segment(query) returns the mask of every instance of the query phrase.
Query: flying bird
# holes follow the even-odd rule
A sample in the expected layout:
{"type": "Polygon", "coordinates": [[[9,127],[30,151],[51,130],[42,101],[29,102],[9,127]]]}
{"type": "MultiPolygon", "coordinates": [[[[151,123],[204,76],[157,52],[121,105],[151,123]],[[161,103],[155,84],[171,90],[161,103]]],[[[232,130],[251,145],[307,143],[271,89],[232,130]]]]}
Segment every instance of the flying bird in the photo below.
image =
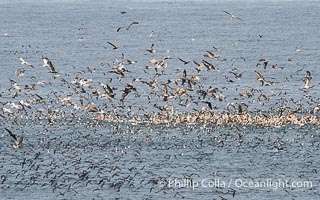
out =
{"type": "Polygon", "coordinates": [[[125,27],[119,27],[118,29],[117,27],[117,32],[118,32],[123,28],[125,27]]]}
{"type": "Polygon", "coordinates": [[[260,65],[262,65],[264,69],[266,69],[269,61],[268,60],[268,59],[263,58],[261,59],[260,59],[256,66],[256,67],[260,65]]]}
{"type": "Polygon", "coordinates": [[[238,19],[243,21],[243,19],[232,14],[226,11],[222,11],[225,13],[230,16],[231,19],[238,19]]]}
{"type": "Polygon", "coordinates": [[[179,57],[178,58],[179,60],[184,63],[184,65],[191,63],[189,62],[191,61],[186,61],[182,59],[179,57]]]}
{"type": "Polygon", "coordinates": [[[264,86],[265,82],[264,78],[259,72],[255,70],[256,75],[258,80],[260,81],[260,85],[263,86],[264,86]]]}
{"type": "Polygon", "coordinates": [[[209,51],[205,51],[208,53],[204,54],[204,58],[205,57],[213,59],[217,59],[221,57],[220,56],[209,51]]]}
{"type": "Polygon", "coordinates": [[[130,24],[129,25],[126,29],[127,30],[129,30],[130,29],[132,25],[136,25],[140,23],[138,22],[133,22],[130,24]]]}
{"type": "Polygon", "coordinates": [[[22,136],[18,139],[20,140],[18,142],[17,136],[13,133],[12,132],[12,131],[6,128],[4,128],[15,141],[15,145],[14,143],[13,146],[14,148],[18,148],[22,146],[23,146],[24,142],[24,138],[22,136]]]}
{"type": "Polygon", "coordinates": [[[149,52],[152,53],[156,53],[156,51],[154,47],[155,46],[153,42],[150,48],[150,49],[145,50],[149,52]]]}
{"type": "Polygon", "coordinates": [[[23,76],[24,76],[25,70],[21,68],[22,69],[19,69],[16,71],[16,75],[20,77],[23,76]]]}
{"type": "Polygon", "coordinates": [[[12,131],[6,128],[4,128],[15,141],[17,141],[17,139],[16,135],[12,133],[12,131]]]}
{"type": "Polygon", "coordinates": [[[48,64],[50,60],[49,59],[48,57],[42,56],[43,63],[44,63],[43,67],[49,67],[49,64],[48,64]]]}
{"type": "Polygon", "coordinates": [[[26,61],[21,57],[17,57],[20,59],[22,65],[26,65],[31,67],[34,68],[34,66],[26,61]]]}
{"type": "Polygon", "coordinates": [[[311,83],[310,83],[312,78],[311,75],[310,71],[306,71],[306,73],[305,80],[306,78],[305,84],[303,88],[306,89],[312,88],[311,87],[311,83]]]}
{"type": "Polygon", "coordinates": [[[119,47],[112,43],[108,41],[106,42],[111,45],[113,48],[113,50],[119,49],[119,47]]]}

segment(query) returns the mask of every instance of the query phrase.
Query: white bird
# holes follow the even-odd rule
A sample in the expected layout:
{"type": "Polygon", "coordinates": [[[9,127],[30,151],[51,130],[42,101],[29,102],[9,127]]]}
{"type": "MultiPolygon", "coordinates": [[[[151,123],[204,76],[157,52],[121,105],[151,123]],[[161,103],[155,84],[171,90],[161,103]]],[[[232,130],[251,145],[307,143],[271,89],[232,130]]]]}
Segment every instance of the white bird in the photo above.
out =
{"type": "Polygon", "coordinates": [[[26,65],[31,67],[34,68],[33,65],[24,60],[22,57],[18,57],[20,60],[22,65],[26,65]]]}
{"type": "Polygon", "coordinates": [[[42,56],[43,63],[44,63],[43,67],[49,67],[49,63],[50,59],[49,61],[48,57],[42,56]]]}
{"type": "Polygon", "coordinates": [[[310,83],[312,78],[311,75],[310,71],[307,71],[306,74],[305,78],[306,78],[305,84],[303,88],[306,89],[312,88],[311,87],[311,83],[310,83]]]}
{"type": "Polygon", "coordinates": [[[49,67],[51,70],[50,74],[51,73],[58,73],[52,63],[49,59],[48,57],[42,56],[42,59],[44,63],[43,67],[49,67]]]}
{"type": "Polygon", "coordinates": [[[231,19],[238,19],[243,21],[243,19],[232,14],[226,11],[222,11],[231,17],[231,19]]]}

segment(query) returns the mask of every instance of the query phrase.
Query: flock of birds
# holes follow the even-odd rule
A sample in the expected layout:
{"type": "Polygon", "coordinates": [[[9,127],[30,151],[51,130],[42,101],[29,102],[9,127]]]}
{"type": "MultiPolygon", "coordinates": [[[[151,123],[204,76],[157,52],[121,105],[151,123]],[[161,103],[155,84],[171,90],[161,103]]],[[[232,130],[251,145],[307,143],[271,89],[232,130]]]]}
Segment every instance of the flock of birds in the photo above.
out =
{"type": "MultiPolygon", "coordinates": [[[[0,188],[9,189],[13,185],[9,181],[16,180],[14,186],[24,189],[37,185],[45,189],[50,188],[57,193],[57,197],[63,197],[69,194],[79,195],[78,187],[90,187],[93,193],[98,193],[108,187],[118,192],[126,189],[135,192],[146,186],[150,188],[150,193],[166,193],[174,191],[174,197],[184,197],[182,193],[177,192],[172,188],[165,187],[161,188],[156,186],[163,177],[150,167],[140,164],[149,158],[142,159],[141,149],[147,145],[158,150],[164,150],[162,144],[156,141],[164,138],[161,132],[151,134],[153,125],[187,125],[182,136],[172,137],[167,140],[180,140],[167,148],[168,154],[155,154],[161,157],[163,163],[171,165],[179,154],[173,160],[171,148],[180,148],[181,142],[194,126],[200,125],[208,129],[210,134],[199,134],[197,140],[190,139],[188,144],[198,153],[193,159],[195,163],[208,162],[215,163],[214,151],[227,144],[227,140],[231,140],[230,149],[235,145],[256,145],[252,149],[262,143],[271,144],[271,147],[281,151],[285,150],[285,142],[281,139],[270,135],[263,140],[257,137],[249,140],[236,125],[248,126],[253,125],[273,126],[319,124],[320,99],[309,98],[309,109],[304,109],[300,101],[293,99],[285,99],[286,91],[268,94],[262,89],[275,86],[279,83],[264,75],[270,67],[269,60],[264,57],[258,60],[250,75],[256,75],[256,81],[250,89],[236,88],[237,94],[228,97],[225,92],[228,88],[208,84],[206,78],[224,69],[215,64],[223,57],[216,47],[207,50],[196,60],[170,56],[158,58],[156,42],[145,48],[148,56],[155,56],[144,65],[138,61],[128,58],[124,53],[120,53],[119,58],[107,63],[103,62],[99,67],[88,67],[82,70],[70,69],[54,64],[55,60],[45,56],[39,57],[44,64],[30,63],[17,52],[15,54],[23,67],[15,71],[16,78],[9,78],[10,85],[1,91],[1,105],[0,118],[13,124],[3,128],[13,141],[12,148],[28,148],[32,150],[29,158],[12,155],[13,165],[18,165],[19,169],[10,169],[0,178],[0,188]],[[106,142],[104,134],[96,132],[80,135],[75,128],[70,134],[56,136],[53,132],[70,124],[78,124],[87,118],[91,123],[110,122],[112,138],[106,142]],[[39,152],[32,151],[35,144],[25,144],[25,138],[12,127],[25,120],[31,120],[32,126],[43,123],[44,133],[51,132],[43,138],[38,140],[39,152]],[[237,130],[229,133],[211,137],[210,127],[235,125],[237,130]],[[110,155],[96,160],[92,159],[93,152],[99,153],[113,149],[110,155]],[[274,106],[267,110],[255,109],[255,102],[262,106],[274,100],[274,106]],[[129,151],[135,157],[128,164],[125,156],[129,151]],[[127,135],[129,135],[130,145],[126,147],[127,135]],[[145,179],[145,174],[157,178],[145,179]],[[175,70],[171,69],[178,64],[182,66],[175,70]],[[138,149],[134,151],[129,150],[131,145],[138,149]],[[126,146],[120,150],[116,149],[121,145],[126,146]],[[75,137],[71,140],[63,137],[75,137]],[[127,124],[134,124],[129,128],[127,124]],[[205,152],[211,148],[212,152],[205,152]],[[140,183],[136,182],[138,176],[140,183]],[[125,161],[125,167],[121,166],[125,161]],[[44,148],[47,152],[43,153],[44,148]]],[[[225,83],[233,83],[248,75],[234,66],[224,78],[225,83]]],[[[306,70],[301,85],[301,93],[307,94],[313,89],[311,72],[306,70]]],[[[123,48],[114,42],[106,41],[109,46],[103,46],[107,50],[118,52],[123,48]]],[[[233,190],[220,195],[219,199],[234,198],[237,192],[233,190]]],[[[127,26],[121,26],[116,31],[129,30],[134,26],[138,26],[139,22],[135,21],[127,26]]],[[[199,169],[195,167],[193,174],[182,174],[180,178],[194,179],[199,169]]],[[[243,21],[243,19],[223,10],[232,19],[243,21]]],[[[168,178],[173,177],[173,170],[165,172],[168,178]]],[[[156,163],[155,169],[167,167],[156,163]]],[[[278,68],[277,64],[273,64],[270,68],[278,68]]],[[[154,35],[153,30],[149,36],[154,35]]]]}
{"type": "MultiPolygon", "coordinates": [[[[33,74],[32,70],[41,70],[38,65],[30,63],[16,52],[15,54],[23,65],[30,69],[19,68],[16,72],[18,79],[30,73],[31,83],[23,85],[16,80],[10,78],[11,87],[2,90],[2,112],[0,116],[4,119],[46,119],[50,122],[66,118],[75,118],[83,116],[93,119],[111,122],[148,123],[159,124],[178,124],[182,123],[191,124],[215,124],[232,125],[237,124],[248,125],[253,124],[271,126],[279,126],[289,124],[319,124],[318,116],[320,105],[315,99],[309,98],[312,106],[309,110],[303,110],[300,102],[293,99],[285,102],[281,96],[285,96],[286,92],[266,94],[261,88],[274,86],[278,83],[273,79],[267,81],[259,69],[260,65],[265,72],[270,67],[268,59],[264,58],[259,59],[254,70],[257,80],[260,84],[260,88],[253,87],[242,92],[238,96],[226,97],[223,90],[228,90],[227,86],[220,88],[206,84],[206,77],[202,74],[219,72],[220,70],[215,63],[221,59],[216,47],[205,52],[200,60],[189,60],[179,57],[166,56],[162,59],[156,58],[157,53],[156,44],[152,43],[145,51],[154,56],[142,69],[139,61],[128,59],[125,54],[121,53],[120,59],[116,59],[109,63],[101,63],[102,72],[97,73],[95,68],[88,67],[84,70],[68,73],[61,67],[56,67],[48,57],[42,55],[43,67],[48,69],[47,80],[41,80],[33,74]],[[266,110],[250,110],[250,103],[258,101],[261,106],[276,96],[280,97],[273,108],[266,110]],[[177,69],[172,74],[171,60],[180,63],[183,67],[177,69]],[[293,103],[294,107],[288,107],[289,103],[293,103]],[[38,93],[38,87],[42,88],[38,93]]],[[[243,73],[234,66],[229,72],[234,78],[225,75],[226,82],[232,82],[242,79],[243,73]]],[[[306,71],[304,86],[300,88],[302,92],[307,93],[314,87],[311,83],[312,76],[310,71],[306,71]]],[[[23,143],[23,138],[18,141],[16,137],[10,130],[5,129],[16,142],[15,147],[20,147],[23,143]]],[[[107,41],[113,51],[119,51],[121,47],[111,42],[107,41]]],[[[140,22],[134,21],[126,27],[127,31],[140,22]]],[[[225,11],[224,11],[232,19],[244,20],[225,11]]],[[[278,68],[277,64],[273,64],[271,68],[278,68]]],[[[120,27],[115,31],[119,32],[124,27],[120,27]]]]}

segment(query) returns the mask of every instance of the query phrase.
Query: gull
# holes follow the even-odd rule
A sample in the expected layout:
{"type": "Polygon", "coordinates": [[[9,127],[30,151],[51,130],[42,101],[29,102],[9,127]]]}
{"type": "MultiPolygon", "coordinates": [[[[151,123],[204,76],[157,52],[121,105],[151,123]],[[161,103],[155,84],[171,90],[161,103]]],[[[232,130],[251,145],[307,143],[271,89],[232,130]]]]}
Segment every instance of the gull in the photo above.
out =
{"type": "Polygon", "coordinates": [[[21,86],[17,84],[17,82],[11,79],[10,78],[10,82],[12,86],[15,90],[21,91],[21,86]]]}
{"type": "Polygon", "coordinates": [[[305,84],[303,88],[306,89],[307,89],[311,88],[310,83],[311,79],[312,79],[310,71],[306,71],[306,77],[305,75],[306,80],[305,84]]]}
{"type": "Polygon", "coordinates": [[[12,131],[6,128],[4,128],[15,141],[15,144],[13,144],[14,149],[15,148],[21,148],[19,147],[23,146],[24,142],[24,138],[22,136],[19,138],[19,142],[16,135],[12,133],[12,131]]]}
{"type": "Polygon", "coordinates": [[[259,72],[255,70],[255,71],[257,78],[260,82],[261,86],[264,86],[265,82],[264,78],[263,77],[259,72]]]}
{"type": "Polygon", "coordinates": [[[136,25],[140,23],[138,22],[133,22],[125,29],[128,30],[129,30],[132,25],[136,25]]]}
{"type": "Polygon", "coordinates": [[[264,69],[266,69],[269,61],[268,60],[268,59],[263,58],[261,59],[260,59],[256,66],[256,67],[260,65],[262,65],[264,69]]]}
{"type": "Polygon", "coordinates": [[[43,63],[44,63],[43,67],[49,67],[51,70],[50,74],[51,73],[58,73],[52,63],[49,59],[48,57],[42,56],[43,63]]]}
{"type": "Polygon", "coordinates": [[[48,63],[51,70],[50,74],[51,73],[58,73],[53,65],[51,61],[48,62],[50,63],[48,63]]]}
{"type": "Polygon", "coordinates": [[[119,47],[108,41],[106,42],[111,45],[113,48],[113,50],[119,49],[119,47]]]}
{"type": "Polygon", "coordinates": [[[154,44],[153,42],[150,48],[150,49],[145,50],[151,53],[156,53],[156,50],[154,48],[155,45],[154,44]]]}
{"type": "Polygon", "coordinates": [[[319,112],[320,108],[320,104],[318,104],[318,105],[314,107],[311,111],[312,112],[310,113],[315,115],[319,112]]]}
{"type": "Polygon", "coordinates": [[[262,75],[256,70],[255,71],[256,75],[258,80],[260,81],[260,85],[263,86],[271,86],[275,84],[275,82],[273,81],[266,81],[262,75]]]}
{"type": "Polygon", "coordinates": [[[24,60],[22,57],[18,57],[20,60],[22,65],[26,65],[31,67],[34,68],[33,65],[24,60]]]}
{"type": "Polygon", "coordinates": [[[215,69],[214,70],[216,69],[213,64],[210,63],[205,60],[202,60],[202,64],[207,68],[207,70],[215,69]]]}
{"type": "Polygon", "coordinates": [[[25,72],[25,71],[22,67],[20,70],[19,68],[16,72],[16,75],[19,77],[24,76],[25,72]]]}
{"type": "Polygon", "coordinates": [[[42,56],[43,63],[44,63],[43,67],[48,67],[49,65],[49,61],[50,61],[48,57],[42,56]]]}
{"type": "Polygon", "coordinates": [[[155,31],[151,31],[148,36],[151,37],[153,36],[154,32],[155,31]]]}
{"type": "Polygon", "coordinates": [[[193,60],[193,62],[196,66],[197,64],[196,70],[199,74],[200,72],[200,70],[201,72],[204,66],[203,62],[199,63],[197,61],[193,60]]]}
{"type": "Polygon", "coordinates": [[[205,51],[208,53],[204,54],[204,57],[207,57],[213,59],[218,59],[220,56],[209,51],[205,51]]]}
{"type": "Polygon", "coordinates": [[[231,17],[231,19],[238,19],[243,21],[243,19],[232,14],[226,11],[222,11],[231,17]]]}

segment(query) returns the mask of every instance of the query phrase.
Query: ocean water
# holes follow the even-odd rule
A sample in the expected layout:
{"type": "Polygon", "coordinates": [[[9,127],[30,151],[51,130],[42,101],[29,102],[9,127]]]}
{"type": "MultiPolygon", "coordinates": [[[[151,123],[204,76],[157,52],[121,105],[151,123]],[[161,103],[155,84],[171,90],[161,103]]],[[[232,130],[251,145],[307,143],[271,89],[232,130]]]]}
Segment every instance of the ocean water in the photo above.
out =
{"type": "MultiPolygon", "coordinates": [[[[319,180],[318,176],[319,156],[319,126],[253,127],[209,127],[200,124],[193,127],[182,125],[160,125],[98,122],[90,119],[95,114],[65,106],[60,100],[67,96],[80,105],[77,94],[83,95],[86,103],[93,102],[101,110],[127,116],[142,115],[146,112],[158,111],[157,107],[170,104],[174,110],[185,112],[207,108],[207,101],[213,104],[215,112],[225,112],[230,104],[235,105],[245,103],[250,111],[268,112],[278,108],[291,110],[301,106],[300,114],[306,114],[319,103],[320,14],[318,1],[125,1],[81,1],[71,0],[43,1],[1,0],[0,5],[0,78],[1,100],[0,143],[0,199],[224,199],[319,199],[319,180]],[[198,76],[200,80],[189,93],[188,97],[178,97],[169,101],[163,101],[163,84],[169,80],[183,78],[183,70],[187,70],[187,77],[198,76]],[[103,91],[100,82],[110,85],[115,92],[115,99],[101,99],[91,96],[95,90],[103,91]],[[18,104],[22,100],[38,99],[37,95],[43,97],[45,103],[34,105],[24,111],[11,108],[10,103],[18,104]],[[222,102],[212,97],[200,97],[198,90],[206,90],[210,87],[216,87],[225,98],[222,102]],[[13,140],[3,128],[11,129],[18,136],[24,136],[26,145],[17,149],[12,148],[13,140]],[[48,56],[61,76],[57,78],[43,66],[42,56],[48,56]],[[80,93],[81,88],[70,86],[75,77],[93,79],[89,86],[81,86],[86,92],[80,93]],[[160,61],[168,56],[174,58],[165,60],[167,67],[158,69],[146,69],[152,59],[160,61]],[[203,69],[199,74],[193,61],[202,62],[202,59],[212,63],[216,69],[203,69]],[[127,69],[126,77],[109,72],[123,60],[127,69]],[[122,108],[118,105],[127,84],[132,84],[137,90],[127,95],[122,108]],[[261,86],[255,74],[256,69],[266,80],[276,82],[271,86],[261,86]],[[143,82],[132,82],[136,77],[148,82],[155,80],[160,88],[153,89],[143,82]],[[308,91],[304,89],[306,70],[311,72],[311,87],[308,91]],[[220,56],[216,61],[203,56],[208,50],[220,56]],[[57,120],[49,121],[45,114],[55,113],[60,115],[57,120]],[[267,69],[257,65],[260,59],[269,59],[267,69]],[[32,64],[34,68],[20,64],[19,56],[32,64]],[[224,11],[230,12],[244,20],[231,19],[224,11]],[[15,91],[12,87],[13,81],[22,87],[22,91],[15,91]],[[180,100],[192,102],[189,107],[179,106],[180,100]],[[156,51],[153,55],[147,51],[153,43],[156,51]],[[16,76],[19,69],[24,69],[24,76],[16,76]],[[242,78],[236,78],[231,72],[242,73],[242,78]],[[35,84],[36,90],[29,90],[24,87],[35,84]],[[10,108],[14,114],[4,113],[4,108],[10,108]],[[120,47],[115,51],[108,42],[115,44],[120,47]],[[252,97],[239,95],[248,91],[252,97]],[[127,59],[137,61],[130,66],[127,59]],[[38,81],[45,81],[46,85],[39,85],[38,81]],[[138,23],[126,29],[133,21],[138,23]],[[260,99],[261,95],[266,95],[267,99],[260,99]],[[185,65],[179,58],[189,62],[185,65]]],[[[171,83],[171,88],[186,87],[171,83]]]]}

